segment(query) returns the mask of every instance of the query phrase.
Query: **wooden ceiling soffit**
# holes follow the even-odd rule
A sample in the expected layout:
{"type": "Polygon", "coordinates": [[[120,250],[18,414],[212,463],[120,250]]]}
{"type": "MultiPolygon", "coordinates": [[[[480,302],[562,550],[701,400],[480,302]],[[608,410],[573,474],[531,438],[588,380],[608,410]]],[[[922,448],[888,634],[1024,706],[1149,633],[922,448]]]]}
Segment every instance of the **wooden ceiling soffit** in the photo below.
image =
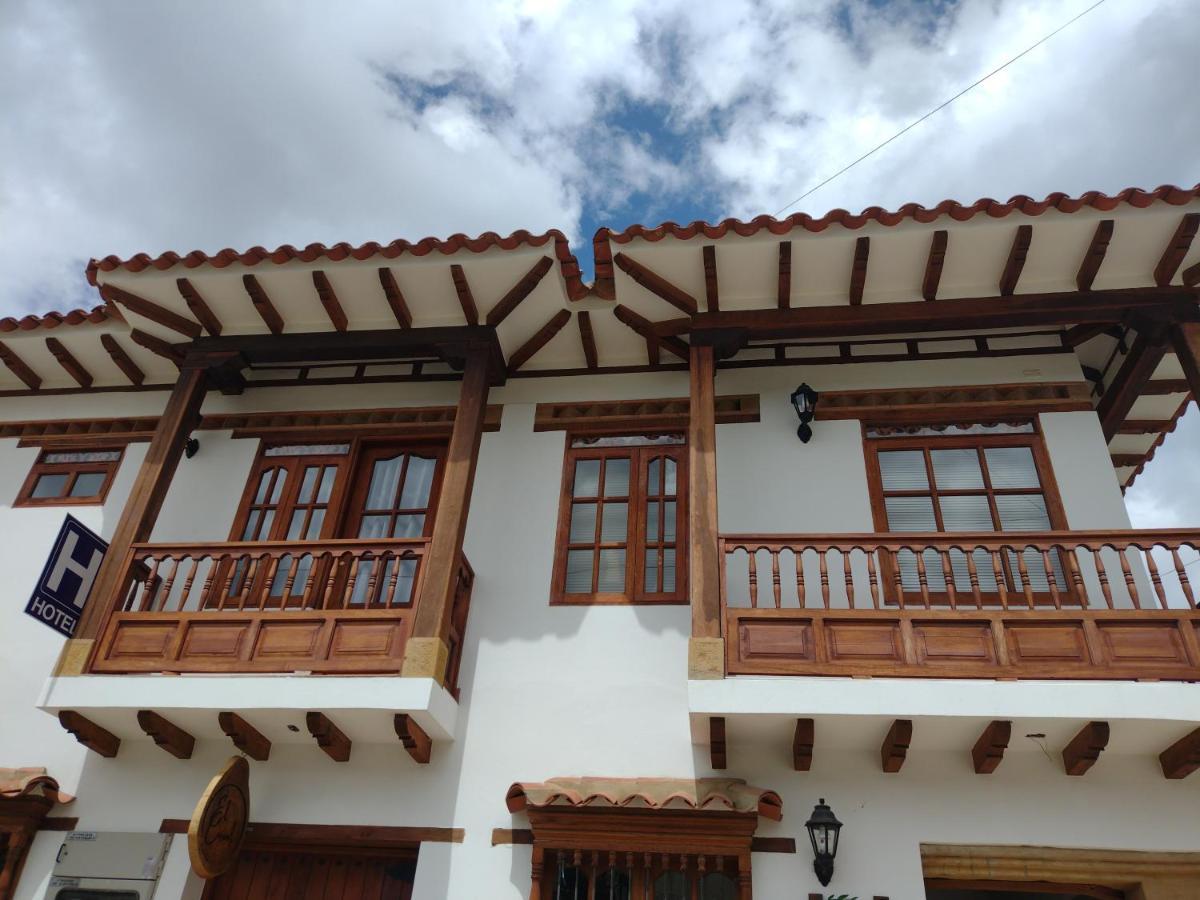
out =
{"type": "MultiPolygon", "coordinates": [[[[538,404],[535,413],[534,431],[543,431],[616,432],[620,431],[679,430],[687,427],[690,417],[690,402],[688,397],[621,401],[548,403],[538,404]]],[[[715,398],[717,424],[727,424],[760,421],[760,403],[758,394],[744,395],[722,395],[715,398]]]]}
{"type": "Polygon", "coordinates": [[[858,419],[875,424],[951,424],[1025,417],[1044,412],[1085,411],[1093,409],[1086,382],[1048,382],[1042,383],[854,391],[822,391],[815,421],[858,419]]]}

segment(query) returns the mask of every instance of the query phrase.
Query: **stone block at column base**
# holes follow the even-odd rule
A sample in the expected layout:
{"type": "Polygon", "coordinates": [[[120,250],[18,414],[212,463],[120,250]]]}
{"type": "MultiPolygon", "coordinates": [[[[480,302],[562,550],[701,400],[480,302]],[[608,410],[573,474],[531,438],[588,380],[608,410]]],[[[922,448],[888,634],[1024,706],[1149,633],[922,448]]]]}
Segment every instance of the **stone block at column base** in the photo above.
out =
{"type": "Polygon", "coordinates": [[[449,651],[447,645],[438,637],[411,637],[407,642],[401,670],[402,677],[426,677],[435,679],[439,684],[444,684],[448,661],[449,651]]]}
{"type": "Polygon", "coordinates": [[[723,638],[691,637],[689,641],[688,654],[688,679],[722,679],[725,675],[725,644],[723,638]]]}
{"type": "Polygon", "coordinates": [[[54,677],[79,676],[85,673],[91,653],[95,643],[93,639],[81,639],[68,639],[61,650],[57,661],[52,673],[54,677]]]}

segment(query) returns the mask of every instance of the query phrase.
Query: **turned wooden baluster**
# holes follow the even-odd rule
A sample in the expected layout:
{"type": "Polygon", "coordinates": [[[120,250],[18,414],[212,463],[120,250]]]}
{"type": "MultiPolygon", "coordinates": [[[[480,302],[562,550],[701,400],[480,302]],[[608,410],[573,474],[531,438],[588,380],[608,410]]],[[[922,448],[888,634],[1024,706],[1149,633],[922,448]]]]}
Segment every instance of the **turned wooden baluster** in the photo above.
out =
{"type": "Polygon", "coordinates": [[[385,606],[390,609],[396,604],[396,592],[400,574],[404,561],[403,557],[399,556],[395,556],[390,558],[387,564],[390,568],[391,573],[386,590],[384,601],[385,606]]]}
{"type": "Polygon", "coordinates": [[[1196,602],[1190,581],[1186,572],[1186,568],[1181,559],[1179,553],[1179,548],[1176,547],[1171,549],[1175,570],[1181,586],[1190,607],[1195,608],[1196,602]]]}
{"type": "Polygon", "coordinates": [[[748,569],[749,591],[751,608],[758,608],[757,585],[756,550],[747,549],[748,557],[748,569]]]}
{"type": "Polygon", "coordinates": [[[853,572],[849,559],[849,551],[839,547],[837,550],[840,560],[839,567],[840,565],[841,580],[845,587],[848,608],[856,608],[853,572]]]}
{"type": "Polygon", "coordinates": [[[862,548],[866,555],[868,574],[869,589],[874,609],[879,609],[881,605],[880,594],[881,596],[881,588],[879,584],[876,569],[874,552],[869,548],[862,548]]]}
{"type": "Polygon", "coordinates": [[[950,556],[950,549],[944,551],[938,550],[941,561],[943,574],[945,583],[950,607],[952,610],[957,609],[957,594],[953,571],[950,556]]]}
{"type": "Polygon", "coordinates": [[[1024,548],[1015,545],[1005,548],[1011,551],[1017,560],[1018,573],[1022,583],[1024,596],[1029,609],[1033,609],[1035,606],[1033,591],[1028,569],[1025,558],[1024,548]]]}
{"type": "MultiPolygon", "coordinates": [[[[291,555],[286,578],[282,587],[281,598],[281,608],[288,608],[295,580],[298,576],[300,568],[302,556],[301,554],[291,555]]],[[[269,594],[275,581],[272,580],[271,585],[268,589],[269,594]]],[[[303,608],[303,595],[300,599],[301,608],[303,608]]]]}
{"type": "Polygon", "coordinates": [[[899,563],[899,553],[889,548],[886,552],[890,555],[890,570],[892,574],[893,585],[898,603],[901,609],[905,608],[905,596],[902,575],[899,563]]]}
{"type": "Polygon", "coordinates": [[[1102,557],[1102,553],[1103,547],[1097,548],[1093,547],[1088,549],[1090,549],[1097,572],[1100,585],[1108,608],[1114,609],[1113,598],[1109,582],[1107,571],[1107,567],[1102,557]]]}
{"type": "Polygon", "coordinates": [[[1082,573],[1077,556],[1078,547],[1067,547],[1066,552],[1066,558],[1075,595],[1079,598],[1080,604],[1085,608],[1091,607],[1091,602],[1084,584],[1082,573]]]}
{"type": "Polygon", "coordinates": [[[818,549],[819,565],[822,598],[823,602],[823,607],[827,610],[831,608],[830,597],[830,588],[827,558],[828,548],[824,549],[818,549]]]}
{"type": "Polygon", "coordinates": [[[1168,602],[1161,576],[1154,558],[1154,554],[1155,544],[1144,551],[1147,562],[1150,575],[1150,579],[1159,601],[1160,607],[1164,610],[1168,608],[1168,602]]]}
{"type": "Polygon", "coordinates": [[[780,579],[779,556],[780,548],[776,547],[770,550],[772,570],[771,575],[775,608],[778,609],[782,608],[781,581],[780,579]]]}
{"type": "Polygon", "coordinates": [[[974,555],[974,548],[970,548],[966,553],[967,564],[969,581],[971,586],[972,594],[977,609],[982,609],[982,595],[980,587],[978,573],[974,555]]]}
{"type": "Polygon", "coordinates": [[[250,592],[252,583],[256,580],[262,557],[254,558],[248,553],[242,555],[234,566],[235,572],[240,565],[245,564],[241,575],[242,581],[239,586],[237,607],[239,611],[244,611],[250,592]]]}
{"type": "Polygon", "coordinates": [[[992,550],[990,553],[992,560],[993,572],[1002,609],[1008,610],[1009,606],[1009,594],[1007,586],[1007,579],[1004,567],[999,550],[992,550]]]}
{"type": "Polygon", "coordinates": [[[805,587],[803,554],[806,548],[802,547],[793,548],[796,572],[797,597],[800,608],[807,608],[807,603],[805,587]]]}
{"type": "Polygon", "coordinates": [[[185,579],[181,590],[180,599],[181,609],[186,609],[201,562],[204,557],[196,556],[188,556],[191,562],[191,566],[185,579]]]}
{"type": "Polygon", "coordinates": [[[930,593],[927,581],[927,576],[924,558],[924,547],[920,551],[916,551],[916,555],[919,585],[923,604],[925,609],[931,609],[930,593]]]}
{"type": "Polygon", "coordinates": [[[1060,593],[1052,564],[1051,553],[1050,549],[1043,549],[1041,552],[1047,580],[1053,604],[1055,609],[1061,609],[1062,605],[1060,593]]]}
{"type": "Polygon", "coordinates": [[[1127,548],[1115,550],[1120,560],[1122,571],[1129,595],[1135,609],[1142,609],[1140,597],[1127,555],[1127,548]]]}
{"type": "Polygon", "coordinates": [[[154,610],[157,605],[157,587],[161,582],[158,576],[158,570],[162,560],[155,556],[148,571],[147,576],[143,583],[142,601],[140,605],[143,612],[154,610]]]}
{"type": "MultiPolygon", "coordinates": [[[[168,558],[170,562],[170,570],[161,587],[162,602],[160,604],[160,608],[165,609],[167,605],[170,601],[175,581],[179,573],[182,559],[173,556],[168,558]]],[[[173,611],[181,611],[183,607],[183,598],[181,597],[180,602],[173,611]]]]}

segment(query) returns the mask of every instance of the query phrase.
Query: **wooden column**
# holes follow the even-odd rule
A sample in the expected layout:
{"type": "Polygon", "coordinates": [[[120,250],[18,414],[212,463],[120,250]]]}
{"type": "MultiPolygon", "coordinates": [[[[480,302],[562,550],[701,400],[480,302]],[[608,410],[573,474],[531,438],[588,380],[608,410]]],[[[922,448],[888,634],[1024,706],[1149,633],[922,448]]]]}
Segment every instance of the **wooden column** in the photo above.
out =
{"type": "Polygon", "coordinates": [[[185,447],[189,434],[199,421],[200,408],[208,387],[207,368],[185,363],[176,382],[149,445],[143,462],[109,543],[109,548],[99,569],[88,601],[81,615],[74,637],[65,643],[55,670],[56,675],[81,675],[86,669],[94,646],[125,585],[121,583],[126,575],[126,564],[131,545],[148,540],[185,447]]]}
{"type": "Polygon", "coordinates": [[[463,542],[485,415],[489,386],[488,358],[484,352],[467,355],[459,400],[447,453],[443,480],[428,553],[423,561],[424,571],[411,634],[406,645],[402,676],[434,678],[444,684],[449,653],[448,643],[453,605],[456,594],[463,542]]]}
{"type": "Polygon", "coordinates": [[[1200,322],[1182,322],[1173,326],[1170,331],[1170,337],[1178,359],[1195,401],[1200,404],[1200,322]]]}
{"type": "Polygon", "coordinates": [[[712,345],[692,345],[690,349],[690,402],[688,436],[688,456],[689,585],[692,615],[692,635],[689,644],[689,678],[715,679],[724,677],[724,646],[720,616],[720,567],[718,553],[717,484],[715,437],[715,353],[712,345]]]}

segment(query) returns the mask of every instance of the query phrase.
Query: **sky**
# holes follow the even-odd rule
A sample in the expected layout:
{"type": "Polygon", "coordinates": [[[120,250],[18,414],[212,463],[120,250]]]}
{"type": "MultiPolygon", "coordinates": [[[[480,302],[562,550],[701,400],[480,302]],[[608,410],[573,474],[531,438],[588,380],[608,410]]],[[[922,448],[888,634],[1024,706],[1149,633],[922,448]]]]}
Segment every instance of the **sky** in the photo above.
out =
{"type": "MultiPolygon", "coordinates": [[[[1200,182],[1200,109],[1195,92],[1200,0],[1107,0],[1054,38],[794,207],[788,204],[836,171],[1093,4],[1094,0],[604,0],[503,0],[332,4],[292,0],[179,4],[0,0],[0,316],[95,305],[82,273],[89,256],[389,239],[559,228],[568,235],[590,279],[592,236],[598,227],[863,207],[1102,190],[1200,182]]],[[[1200,508],[1200,415],[1191,411],[1126,497],[1135,526],[1191,525],[1188,511],[1200,508]]]]}

